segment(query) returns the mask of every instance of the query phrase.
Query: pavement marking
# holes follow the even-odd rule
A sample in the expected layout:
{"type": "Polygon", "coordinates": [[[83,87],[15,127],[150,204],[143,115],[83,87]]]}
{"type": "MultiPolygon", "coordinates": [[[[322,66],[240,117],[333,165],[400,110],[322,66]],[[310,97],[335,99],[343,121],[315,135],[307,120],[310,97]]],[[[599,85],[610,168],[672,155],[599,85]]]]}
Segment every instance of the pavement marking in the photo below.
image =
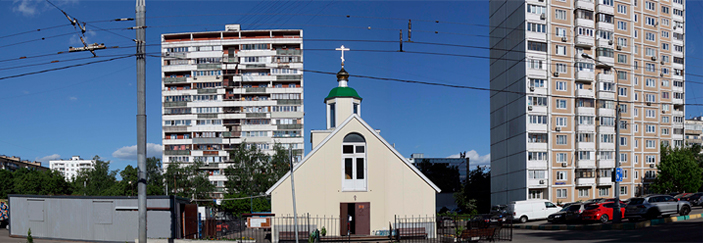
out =
{"type": "Polygon", "coordinates": [[[654,225],[658,225],[662,224],[701,218],[703,217],[703,213],[699,214],[695,214],[682,216],[676,216],[658,219],[653,219],[635,223],[610,224],[588,225],[547,225],[543,224],[539,225],[513,225],[512,227],[516,229],[524,229],[547,230],[607,230],[616,229],[623,230],[621,229],[629,230],[650,227],[654,225]]]}

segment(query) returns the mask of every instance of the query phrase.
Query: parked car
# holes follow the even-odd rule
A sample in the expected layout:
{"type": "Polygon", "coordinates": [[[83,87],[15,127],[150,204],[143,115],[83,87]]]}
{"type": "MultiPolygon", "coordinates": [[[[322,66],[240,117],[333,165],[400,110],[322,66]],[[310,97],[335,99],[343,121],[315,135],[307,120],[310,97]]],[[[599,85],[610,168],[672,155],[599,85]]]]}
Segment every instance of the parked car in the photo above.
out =
{"type": "MultiPolygon", "coordinates": [[[[586,209],[581,215],[582,220],[587,221],[600,221],[601,223],[605,223],[613,219],[615,213],[614,211],[616,206],[615,202],[605,202],[601,203],[597,203],[591,204],[586,206],[586,209]]],[[[620,213],[622,218],[624,218],[626,205],[622,202],[620,205],[620,213]]]]}
{"type": "Polygon", "coordinates": [[[518,220],[522,223],[526,222],[530,220],[546,219],[549,215],[559,211],[563,209],[547,200],[524,200],[522,201],[514,201],[508,205],[508,212],[512,214],[513,220],[518,220]]]}
{"type": "Polygon", "coordinates": [[[597,198],[593,199],[590,199],[584,202],[587,203],[596,203],[605,202],[603,201],[607,199],[605,198],[597,198]]]}
{"type": "Polygon", "coordinates": [[[688,195],[682,197],[679,199],[683,201],[687,201],[693,206],[703,206],[702,199],[700,198],[703,198],[703,192],[698,192],[696,193],[692,193],[688,195]]]}
{"type": "Polygon", "coordinates": [[[694,194],[692,193],[682,193],[675,195],[674,198],[681,200],[681,198],[691,194],[694,194]]]}
{"type": "Polygon", "coordinates": [[[670,192],[672,193],[668,193],[668,195],[672,196],[672,197],[676,195],[680,194],[680,192],[670,192]]]}
{"type": "Polygon", "coordinates": [[[680,201],[669,195],[659,195],[655,194],[636,198],[633,198],[627,206],[625,213],[625,217],[631,220],[648,219],[655,218],[661,215],[670,215],[678,213],[681,215],[688,215],[691,211],[691,204],[686,201],[680,201]]]}
{"type": "Polygon", "coordinates": [[[553,223],[570,222],[577,221],[581,219],[581,213],[584,211],[587,204],[581,203],[572,203],[564,205],[563,209],[556,213],[549,215],[547,219],[548,221],[553,223]]]}

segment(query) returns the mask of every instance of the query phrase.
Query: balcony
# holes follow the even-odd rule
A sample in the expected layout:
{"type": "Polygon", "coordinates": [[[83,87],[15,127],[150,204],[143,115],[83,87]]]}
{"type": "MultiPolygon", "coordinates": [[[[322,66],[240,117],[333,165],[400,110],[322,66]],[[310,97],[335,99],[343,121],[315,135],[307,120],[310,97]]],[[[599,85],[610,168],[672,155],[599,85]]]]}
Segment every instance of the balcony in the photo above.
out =
{"type": "Polygon", "coordinates": [[[603,100],[615,100],[615,92],[611,91],[606,91],[602,90],[597,92],[598,96],[597,98],[603,100]]]}
{"type": "Polygon", "coordinates": [[[527,164],[527,168],[532,169],[547,169],[548,165],[548,163],[546,160],[536,161],[528,160],[527,164]]]}
{"type": "Polygon", "coordinates": [[[611,66],[615,65],[614,64],[614,58],[612,57],[603,56],[599,56],[598,55],[596,64],[598,65],[599,64],[603,65],[604,64],[611,66]]]}
{"type": "Polygon", "coordinates": [[[528,142],[527,144],[527,148],[528,150],[539,151],[546,151],[548,146],[548,143],[534,143],[528,142]]]}
{"type": "Polygon", "coordinates": [[[591,36],[577,35],[575,38],[575,45],[580,46],[589,47],[593,47],[595,40],[593,36],[591,36]]]}
{"type": "Polygon", "coordinates": [[[222,69],[222,65],[220,64],[197,64],[197,69],[200,70],[209,69],[207,70],[218,69],[222,69]]]}
{"type": "Polygon", "coordinates": [[[164,77],[163,80],[165,84],[172,84],[183,83],[187,83],[187,77],[164,77]]]}
{"type": "Polygon", "coordinates": [[[609,5],[602,4],[598,4],[597,9],[597,10],[599,13],[603,13],[613,15],[614,13],[614,7],[609,5]]]}
{"type": "Polygon", "coordinates": [[[600,185],[612,185],[612,177],[601,177],[597,178],[597,184],[600,185]]]}
{"type": "Polygon", "coordinates": [[[615,127],[613,126],[608,126],[602,125],[598,127],[598,133],[605,134],[614,134],[615,132],[615,127]]]}
{"type": "Polygon", "coordinates": [[[593,90],[589,89],[576,89],[575,94],[576,92],[576,97],[583,98],[594,98],[594,94],[593,90]]]}
{"type": "Polygon", "coordinates": [[[266,118],[268,113],[246,113],[246,118],[266,118]]]}
{"type": "Polygon", "coordinates": [[[165,150],[164,153],[164,155],[190,155],[190,150],[165,150]]]}
{"type": "Polygon", "coordinates": [[[188,102],[184,101],[177,101],[173,102],[163,102],[163,107],[186,107],[188,102]]]}
{"type": "Polygon", "coordinates": [[[581,81],[587,81],[592,82],[594,78],[594,72],[590,71],[576,71],[575,75],[575,79],[581,81]]]}
{"type": "Polygon", "coordinates": [[[545,124],[529,124],[527,125],[527,129],[528,131],[537,132],[546,132],[547,130],[547,125],[545,124]]]}
{"type": "Polygon", "coordinates": [[[603,82],[614,83],[614,75],[612,74],[599,73],[598,75],[597,73],[597,78],[598,82],[603,82]]]}
{"type": "Polygon", "coordinates": [[[183,132],[187,131],[188,127],[191,127],[189,126],[163,126],[162,128],[164,132],[183,132]]]}
{"type": "Polygon", "coordinates": [[[216,138],[207,138],[202,137],[198,138],[194,138],[192,139],[194,144],[221,144],[222,142],[222,138],[214,137],[216,138]]]}
{"type": "Polygon", "coordinates": [[[528,182],[528,186],[531,187],[547,187],[549,184],[549,180],[547,179],[529,179],[528,182]]]}
{"type": "Polygon", "coordinates": [[[577,160],[576,163],[576,167],[580,169],[595,168],[596,168],[596,164],[594,160],[577,160]]]}
{"type": "Polygon", "coordinates": [[[246,88],[245,89],[246,93],[266,93],[266,87],[248,87],[246,88]]]}
{"type": "Polygon", "coordinates": [[[590,28],[594,28],[594,22],[592,19],[576,18],[575,17],[574,24],[577,26],[590,28]]]}
{"type": "Polygon", "coordinates": [[[613,42],[612,40],[604,39],[597,39],[597,47],[613,48],[613,42]]]}
{"type": "Polygon", "coordinates": [[[275,100],[277,101],[277,105],[298,105],[302,104],[302,100],[298,99],[283,99],[279,100],[275,100]]]}
{"type": "Polygon", "coordinates": [[[303,125],[304,124],[279,124],[275,126],[277,126],[277,129],[282,130],[289,129],[287,130],[294,129],[302,129],[303,125]]]}
{"type": "Polygon", "coordinates": [[[575,1],[575,5],[574,7],[578,9],[584,9],[592,11],[594,11],[594,5],[593,1],[585,0],[577,0],[575,1]]]}
{"type": "Polygon", "coordinates": [[[595,127],[594,125],[580,124],[576,126],[578,132],[595,132],[595,127]]]}
{"type": "Polygon", "coordinates": [[[672,100],[674,104],[675,104],[679,105],[684,103],[683,99],[679,98],[673,98],[672,100]]]}
{"type": "Polygon", "coordinates": [[[595,178],[576,178],[576,186],[590,186],[595,184],[595,178]]]}
{"type": "Polygon", "coordinates": [[[605,108],[598,108],[598,116],[603,117],[615,117],[615,109],[605,108]]]}
{"type": "Polygon", "coordinates": [[[579,115],[595,115],[595,108],[591,107],[577,107],[576,110],[576,114],[579,115]]]}
{"type": "Polygon", "coordinates": [[[242,81],[263,81],[267,82],[270,81],[274,81],[274,76],[264,75],[243,75],[242,77],[242,81]]]}
{"type": "Polygon", "coordinates": [[[612,159],[602,159],[598,161],[598,167],[601,168],[614,168],[614,160],[612,159]]]}
{"type": "Polygon", "coordinates": [[[576,144],[576,148],[579,150],[595,150],[595,143],[593,142],[577,142],[576,144]]]}
{"type": "Polygon", "coordinates": [[[597,22],[596,25],[597,25],[597,29],[599,30],[612,31],[610,32],[614,31],[614,25],[613,23],[601,22],[597,22]]]}

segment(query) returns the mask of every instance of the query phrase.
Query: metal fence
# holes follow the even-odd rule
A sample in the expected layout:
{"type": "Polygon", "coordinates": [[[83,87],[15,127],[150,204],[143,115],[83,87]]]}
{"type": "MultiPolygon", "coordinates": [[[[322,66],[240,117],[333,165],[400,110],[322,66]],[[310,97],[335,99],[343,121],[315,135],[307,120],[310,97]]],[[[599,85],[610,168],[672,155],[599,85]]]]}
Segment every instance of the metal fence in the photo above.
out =
{"type": "MultiPolygon", "coordinates": [[[[342,228],[341,223],[346,223],[346,219],[341,222],[339,217],[329,216],[316,216],[306,214],[298,216],[297,223],[298,238],[299,242],[358,242],[362,241],[385,242],[404,242],[441,243],[479,241],[512,241],[512,222],[511,217],[502,217],[495,215],[479,215],[474,217],[452,216],[396,216],[386,229],[371,231],[369,235],[351,235],[346,232],[340,232],[342,228]]],[[[246,217],[224,214],[214,220],[210,220],[201,224],[200,239],[212,238],[234,240],[241,243],[295,242],[295,220],[292,215],[264,217],[246,217]]]]}

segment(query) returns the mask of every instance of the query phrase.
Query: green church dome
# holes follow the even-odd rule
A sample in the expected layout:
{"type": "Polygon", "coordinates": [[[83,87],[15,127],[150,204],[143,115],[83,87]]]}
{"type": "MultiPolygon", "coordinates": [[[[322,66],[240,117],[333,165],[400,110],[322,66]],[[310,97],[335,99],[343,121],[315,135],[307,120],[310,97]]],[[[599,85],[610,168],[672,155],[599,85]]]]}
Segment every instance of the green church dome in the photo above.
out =
{"type": "Polygon", "coordinates": [[[330,91],[328,96],[325,98],[325,102],[326,101],[333,98],[342,97],[349,97],[356,98],[360,100],[363,99],[358,95],[357,91],[352,88],[348,87],[335,87],[330,91]]]}

